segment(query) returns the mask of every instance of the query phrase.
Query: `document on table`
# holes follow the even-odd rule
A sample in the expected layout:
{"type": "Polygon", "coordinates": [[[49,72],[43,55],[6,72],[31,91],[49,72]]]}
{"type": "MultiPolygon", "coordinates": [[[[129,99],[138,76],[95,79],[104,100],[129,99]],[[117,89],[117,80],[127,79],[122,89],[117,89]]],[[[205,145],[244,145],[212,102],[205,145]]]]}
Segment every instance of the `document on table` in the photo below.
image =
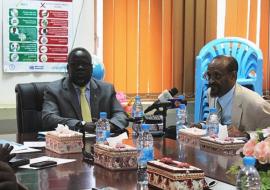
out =
{"type": "Polygon", "coordinates": [[[22,150],[26,149],[29,147],[22,145],[24,144],[20,144],[12,141],[4,140],[1,139],[0,141],[0,145],[1,143],[4,147],[5,144],[11,144],[9,145],[13,146],[13,151],[22,150]]]}
{"type": "Polygon", "coordinates": [[[39,162],[44,161],[53,161],[57,162],[57,165],[63,164],[76,161],[76,159],[66,159],[51,157],[45,156],[40,157],[31,159],[30,158],[30,163],[26,165],[21,166],[18,168],[31,169],[40,169],[38,168],[30,167],[30,164],[39,162]]]}
{"type": "Polygon", "coordinates": [[[11,153],[18,153],[16,154],[21,153],[36,152],[41,151],[41,150],[30,148],[28,146],[14,142],[15,141],[11,141],[3,140],[1,138],[0,143],[0,144],[4,145],[3,146],[8,143],[9,144],[12,146],[13,146],[13,151],[12,149],[11,153]]]}
{"type": "Polygon", "coordinates": [[[24,145],[28,147],[32,147],[41,148],[46,146],[46,142],[44,141],[26,141],[25,140],[24,145]]]}

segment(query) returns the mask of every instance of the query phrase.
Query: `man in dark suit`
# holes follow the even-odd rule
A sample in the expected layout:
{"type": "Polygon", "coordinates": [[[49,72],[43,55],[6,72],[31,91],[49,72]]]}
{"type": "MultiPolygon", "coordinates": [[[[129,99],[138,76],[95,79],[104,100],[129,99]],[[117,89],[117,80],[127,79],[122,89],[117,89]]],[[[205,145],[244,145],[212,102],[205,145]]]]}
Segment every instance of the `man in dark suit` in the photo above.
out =
{"type": "Polygon", "coordinates": [[[99,118],[99,112],[106,112],[111,125],[111,131],[115,132],[123,130],[128,124],[127,117],[122,107],[116,98],[116,93],[113,85],[108,83],[91,78],[92,74],[92,59],[90,54],[85,48],[75,48],[68,54],[68,65],[67,63],[68,76],[49,84],[45,90],[44,95],[44,100],[42,113],[43,129],[48,130],[56,129],[57,124],[64,124],[68,125],[70,129],[75,129],[83,125],[87,128],[94,129],[93,122],[99,118]],[[85,108],[85,101],[87,105],[85,108]]]}

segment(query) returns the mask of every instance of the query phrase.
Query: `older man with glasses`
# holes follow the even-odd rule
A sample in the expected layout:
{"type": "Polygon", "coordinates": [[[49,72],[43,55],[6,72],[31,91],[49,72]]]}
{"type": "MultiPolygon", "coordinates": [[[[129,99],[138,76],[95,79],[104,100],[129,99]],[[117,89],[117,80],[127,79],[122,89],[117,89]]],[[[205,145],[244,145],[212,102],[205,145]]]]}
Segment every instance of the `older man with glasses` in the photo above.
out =
{"type": "MultiPolygon", "coordinates": [[[[208,95],[208,99],[209,107],[213,107],[217,108],[220,116],[220,120],[221,124],[229,126],[228,127],[229,136],[242,136],[247,131],[251,131],[255,130],[259,128],[264,128],[270,126],[270,104],[266,101],[258,94],[256,92],[252,91],[247,88],[242,86],[236,82],[237,78],[238,64],[236,59],[230,56],[220,55],[213,59],[209,65],[207,71],[204,76],[209,83],[208,95]]],[[[202,123],[198,124],[194,124],[193,126],[200,127],[204,124],[202,123]]]]}

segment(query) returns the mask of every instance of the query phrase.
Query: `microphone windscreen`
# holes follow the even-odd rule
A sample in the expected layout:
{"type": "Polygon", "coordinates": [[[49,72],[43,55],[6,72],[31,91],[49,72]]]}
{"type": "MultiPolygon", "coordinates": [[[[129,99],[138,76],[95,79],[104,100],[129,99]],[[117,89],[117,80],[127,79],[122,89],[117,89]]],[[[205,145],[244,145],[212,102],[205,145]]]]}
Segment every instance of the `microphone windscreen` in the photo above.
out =
{"type": "Polygon", "coordinates": [[[173,88],[170,90],[169,91],[172,96],[174,96],[178,93],[178,89],[174,87],[175,88],[173,88]]]}
{"type": "Polygon", "coordinates": [[[158,98],[160,102],[167,101],[167,100],[172,98],[171,94],[168,90],[164,90],[162,93],[162,94],[159,95],[158,98]]]}

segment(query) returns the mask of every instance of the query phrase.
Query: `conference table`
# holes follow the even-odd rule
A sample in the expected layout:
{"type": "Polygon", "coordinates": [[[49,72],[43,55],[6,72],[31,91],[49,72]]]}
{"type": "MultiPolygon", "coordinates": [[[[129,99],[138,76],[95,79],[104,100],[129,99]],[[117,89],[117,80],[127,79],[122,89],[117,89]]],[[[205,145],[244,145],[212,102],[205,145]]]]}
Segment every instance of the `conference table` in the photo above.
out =
{"type": "MultiPolygon", "coordinates": [[[[47,156],[61,158],[76,159],[76,161],[49,168],[37,170],[25,169],[17,169],[16,174],[18,181],[30,189],[37,190],[37,189],[46,190],[57,190],[100,189],[104,188],[110,189],[110,187],[121,190],[130,190],[137,189],[137,170],[117,171],[111,171],[103,167],[85,162],[81,153],[65,154],[61,155],[50,151],[43,148],[41,152],[20,154],[18,157],[25,158],[34,158],[45,155],[47,156]]],[[[228,184],[235,185],[235,176],[226,173],[232,164],[241,162],[241,159],[239,155],[224,155],[213,152],[204,151],[198,146],[162,137],[154,137],[154,147],[155,159],[159,159],[165,157],[170,157],[177,160],[187,162],[204,170],[206,176],[228,184]]],[[[21,143],[24,141],[30,141],[37,140],[37,134],[30,133],[26,134],[17,134],[17,141],[21,143]]],[[[131,145],[134,145],[135,139],[131,138],[124,142],[131,145]]]]}

